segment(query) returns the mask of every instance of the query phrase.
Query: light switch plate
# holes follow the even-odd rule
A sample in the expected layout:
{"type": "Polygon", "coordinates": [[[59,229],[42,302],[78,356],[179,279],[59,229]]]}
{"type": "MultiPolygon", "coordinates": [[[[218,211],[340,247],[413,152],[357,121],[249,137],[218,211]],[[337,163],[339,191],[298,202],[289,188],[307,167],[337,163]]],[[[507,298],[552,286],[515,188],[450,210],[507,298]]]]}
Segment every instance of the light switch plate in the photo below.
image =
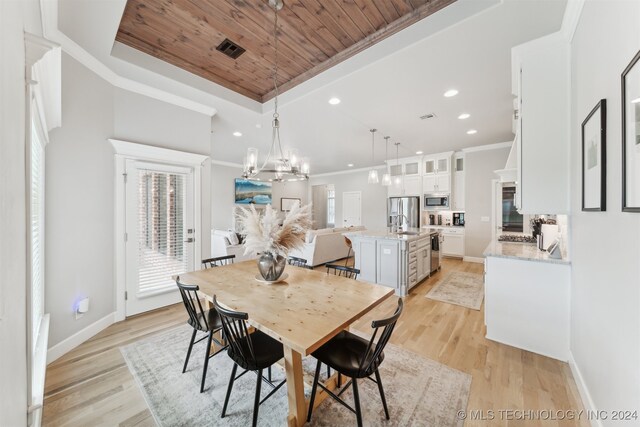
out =
{"type": "Polygon", "coordinates": [[[384,250],[383,248],[383,254],[386,255],[390,255],[391,253],[391,249],[389,249],[385,248],[384,250]]]}
{"type": "Polygon", "coordinates": [[[481,222],[488,222],[490,221],[490,217],[488,216],[483,216],[480,218],[481,222]]]}

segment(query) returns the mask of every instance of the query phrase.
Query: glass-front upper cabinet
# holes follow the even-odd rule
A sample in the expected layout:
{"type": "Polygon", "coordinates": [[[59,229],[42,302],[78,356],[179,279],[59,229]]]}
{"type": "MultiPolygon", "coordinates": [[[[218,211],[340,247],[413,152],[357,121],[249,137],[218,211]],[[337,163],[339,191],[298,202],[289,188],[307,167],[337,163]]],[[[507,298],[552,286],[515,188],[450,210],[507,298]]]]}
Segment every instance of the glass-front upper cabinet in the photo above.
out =
{"type": "Polygon", "coordinates": [[[408,175],[419,175],[420,173],[419,169],[420,165],[419,161],[409,161],[405,163],[405,174],[408,175]]]}
{"type": "Polygon", "coordinates": [[[427,174],[432,174],[436,172],[436,160],[434,159],[427,159],[424,163],[424,168],[425,166],[424,173],[427,174]]]}
{"type": "Polygon", "coordinates": [[[393,176],[402,176],[402,164],[396,164],[398,165],[393,164],[395,165],[390,165],[389,170],[390,175],[393,176]]]}
{"type": "Polygon", "coordinates": [[[449,172],[449,159],[447,158],[441,158],[437,160],[437,172],[440,173],[445,173],[449,172]]]}
{"type": "Polygon", "coordinates": [[[457,157],[455,160],[455,168],[456,172],[460,172],[464,171],[464,158],[462,157],[457,157]]]}

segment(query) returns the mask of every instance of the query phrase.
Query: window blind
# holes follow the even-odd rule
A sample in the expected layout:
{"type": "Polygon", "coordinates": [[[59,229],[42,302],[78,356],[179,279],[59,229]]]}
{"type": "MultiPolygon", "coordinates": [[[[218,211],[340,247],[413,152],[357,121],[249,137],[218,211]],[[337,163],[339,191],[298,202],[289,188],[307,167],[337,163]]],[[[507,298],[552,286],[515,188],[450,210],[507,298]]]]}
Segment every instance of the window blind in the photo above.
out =
{"type": "Polygon", "coordinates": [[[176,286],[170,277],[186,272],[191,264],[191,252],[187,247],[185,231],[186,191],[187,179],[186,175],[146,170],[138,170],[138,224],[139,276],[137,297],[141,298],[154,295],[176,286]]]}
{"type": "Polygon", "coordinates": [[[32,351],[34,353],[41,322],[44,312],[44,147],[34,124],[32,121],[31,128],[30,189],[30,227],[31,249],[31,305],[32,351]]]}

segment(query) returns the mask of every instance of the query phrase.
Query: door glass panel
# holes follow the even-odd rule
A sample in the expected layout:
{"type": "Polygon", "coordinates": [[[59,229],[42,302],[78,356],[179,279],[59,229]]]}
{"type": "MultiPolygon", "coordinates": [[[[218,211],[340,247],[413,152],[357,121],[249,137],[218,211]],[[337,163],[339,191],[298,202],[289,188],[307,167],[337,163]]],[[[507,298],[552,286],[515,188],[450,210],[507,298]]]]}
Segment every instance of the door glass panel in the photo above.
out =
{"type": "Polygon", "coordinates": [[[402,174],[402,165],[391,165],[390,168],[390,175],[393,176],[401,176],[402,174]]]}
{"type": "Polygon", "coordinates": [[[405,173],[408,175],[414,175],[418,174],[419,163],[415,162],[413,163],[407,163],[405,166],[405,173]]]}
{"type": "Polygon", "coordinates": [[[186,193],[187,180],[185,175],[181,174],[144,170],[138,170],[138,261],[139,269],[138,296],[153,293],[176,285],[170,277],[186,272],[191,264],[191,252],[187,247],[186,239],[185,214],[187,202],[186,193]]]}
{"type": "Polygon", "coordinates": [[[433,160],[429,160],[425,162],[425,173],[434,173],[435,171],[435,161],[433,160]]]}
{"type": "Polygon", "coordinates": [[[438,172],[447,172],[448,170],[448,164],[447,159],[438,159],[438,172]]]}

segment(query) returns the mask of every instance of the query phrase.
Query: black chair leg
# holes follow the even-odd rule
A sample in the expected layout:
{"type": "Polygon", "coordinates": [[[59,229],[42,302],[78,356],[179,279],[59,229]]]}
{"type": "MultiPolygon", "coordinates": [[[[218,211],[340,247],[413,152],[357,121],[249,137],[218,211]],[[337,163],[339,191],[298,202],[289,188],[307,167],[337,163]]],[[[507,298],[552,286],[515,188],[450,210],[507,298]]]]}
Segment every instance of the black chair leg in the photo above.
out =
{"type": "Polygon", "coordinates": [[[342,385],[342,379],[341,374],[342,373],[338,372],[337,382],[337,386],[339,389],[342,385]]]}
{"type": "Polygon", "coordinates": [[[376,381],[378,386],[385,413],[386,419],[388,420],[390,419],[388,410],[385,396],[383,387],[378,369],[376,369],[375,372],[376,381]]]}
{"type": "Polygon", "coordinates": [[[353,377],[352,382],[354,397],[355,407],[358,427],[362,427],[362,417],[360,403],[358,388],[357,383],[357,379],[353,377]]]}
{"type": "Polygon", "coordinates": [[[225,417],[227,407],[231,392],[233,386],[238,365],[234,363],[232,370],[224,403],[222,411],[221,418],[225,417]]]}
{"type": "Polygon", "coordinates": [[[307,418],[307,422],[311,421],[312,412],[316,393],[317,390],[319,377],[321,369],[321,363],[322,362],[318,361],[314,378],[314,381],[312,386],[312,390],[310,398],[308,413],[307,418]]]}
{"type": "Polygon", "coordinates": [[[329,365],[327,365],[327,380],[331,375],[331,367],[330,369],[329,365]]]}
{"type": "Polygon", "coordinates": [[[213,332],[209,332],[209,335],[207,341],[207,346],[205,350],[205,356],[203,370],[200,392],[202,393],[204,390],[209,359],[210,351],[211,344],[213,336],[213,332]]]}
{"type": "Polygon", "coordinates": [[[263,370],[262,369],[258,372],[255,396],[253,415],[253,418],[252,427],[256,427],[257,423],[259,407],[260,403],[260,395],[262,380],[262,374],[263,370]]]}
{"type": "Polygon", "coordinates": [[[271,366],[269,366],[268,369],[268,379],[270,383],[272,380],[272,373],[271,366]]]}
{"type": "Polygon", "coordinates": [[[182,373],[185,373],[186,371],[189,360],[196,335],[197,331],[198,330],[194,329],[192,335],[189,346],[184,365],[182,373]]]}

